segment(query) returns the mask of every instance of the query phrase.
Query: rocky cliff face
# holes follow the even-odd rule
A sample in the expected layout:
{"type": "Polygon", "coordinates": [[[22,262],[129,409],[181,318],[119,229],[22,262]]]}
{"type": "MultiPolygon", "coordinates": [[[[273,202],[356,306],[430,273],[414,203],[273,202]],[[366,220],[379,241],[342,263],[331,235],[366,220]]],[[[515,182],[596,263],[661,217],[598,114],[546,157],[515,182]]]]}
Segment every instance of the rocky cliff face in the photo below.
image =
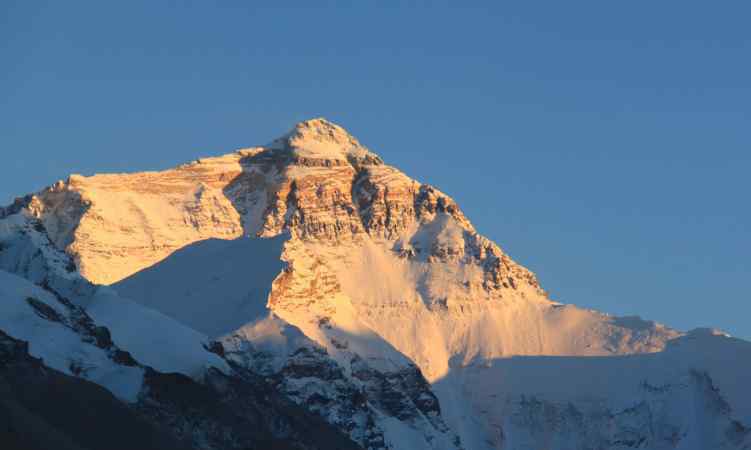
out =
{"type": "MultiPolygon", "coordinates": [[[[573,380],[588,377],[618,379],[611,373],[624,357],[647,365],[628,367],[649,385],[698,386],[701,380],[690,374],[708,374],[730,409],[707,420],[719,426],[692,433],[678,432],[674,441],[692,450],[700,442],[720,443],[728,448],[744,448],[746,424],[751,423],[751,404],[738,391],[739,379],[749,368],[722,367],[725,360],[708,361],[669,351],[670,343],[689,338],[676,330],[634,317],[616,317],[550,301],[534,275],[477,232],[454,200],[434,187],[415,181],[385,162],[340,127],[320,118],[298,123],[293,130],[269,144],[201,160],[160,172],[69,177],[0,211],[0,268],[17,274],[68,298],[111,329],[114,340],[151,365],[143,340],[111,309],[123,305],[112,299],[125,297],[174,321],[197,347],[211,340],[222,362],[191,354],[173,358],[171,367],[206,385],[222,378],[200,365],[221,365],[223,370],[258,378],[292,405],[303,406],[365,448],[621,448],[659,448],[664,430],[692,427],[672,413],[654,423],[658,400],[637,401],[638,396],[611,404],[622,386],[640,386],[640,380],[623,380],[600,390],[583,383],[576,388],[540,374],[558,373],[586,361],[608,361],[602,365],[569,371],[573,380]],[[555,364],[528,365],[525,358],[556,357],[555,364]],[[594,438],[593,430],[606,424],[610,431],[594,438]],[[652,371],[652,365],[681,369],[652,371]],[[568,385],[564,393],[548,386],[568,385]]],[[[699,391],[675,387],[669,403],[680,406],[699,391]]],[[[699,410],[706,411],[712,396],[705,389],[699,410]]],[[[152,417],[165,417],[144,409],[152,417]]]]}
{"type": "Polygon", "coordinates": [[[266,147],[246,149],[222,157],[202,159],[168,171],[83,177],[74,175],[27,199],[23,209],[41,220],[56,246],[74,257],[82,274],[91,281],[100,284],[111,284],[161,260],[176,249],[206,238],[235,238],[243,234],[269,237],[289,229],[295,238],[334,245],[367,238],[397,243],[410,229],[444,216],[464,234],[454,241],[420,243],[398,242],[400,255],[409,258],[421,257],[436,261],[473,261],[481,264],[487,273],[482,280],[484,289],[508,289],[517,284],[528,284],[538,289],[534,275],[514,263],[494,244],[478,235],[453,200],[433,187],[412,180],[394,168],[386,165],[341,128],[322,119],[299,123],[293,131],[266,147]]]}

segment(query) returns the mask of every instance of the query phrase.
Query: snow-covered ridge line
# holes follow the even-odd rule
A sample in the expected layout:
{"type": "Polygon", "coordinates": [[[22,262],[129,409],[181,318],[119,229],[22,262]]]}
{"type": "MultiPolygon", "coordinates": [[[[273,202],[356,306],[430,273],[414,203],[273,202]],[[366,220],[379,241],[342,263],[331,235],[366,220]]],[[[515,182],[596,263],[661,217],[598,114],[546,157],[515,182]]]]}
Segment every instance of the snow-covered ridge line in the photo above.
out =
{"type": "MultiPolygon", "coordinates": [[[[0,271],[10,299],[5,303],[9,308],[18,303],[18,298],[27,297],[40,299],[56,307],[62,316],[72,314],[76,317],[69,320],[76,324],[85,324],[91,321],[108,328],[110,339],[122,346],[140,362],[165,372],[177,371],[191,375],[199,372],[209,364],[226,370],[226,363],[203,348],[208,338],[169,317],[119,296],[111,289],[91,284],[77,273],[70,257],[58,250],[50,240],[43,226],[38,220],[22,211],[0,221],[0,271]],[[60,307],[67,308],[68,312],[61,313],[60,307]]],[[[36,340],[43,340],[43,334],[36,340]]]]}
{"type": "Polygon", "coordinates": [[[0,271],[0,329],[14,338],[29,342],[29,353],[43,360],[45,364],[64,373],[82,377],[103,385],[125,401],[135,401],[140,390],[143,370],[131,356],[113,343],[107,328],[96,327],[86,312],[72,304],[60,301],[47,291],[7,272],[0,271]]]}

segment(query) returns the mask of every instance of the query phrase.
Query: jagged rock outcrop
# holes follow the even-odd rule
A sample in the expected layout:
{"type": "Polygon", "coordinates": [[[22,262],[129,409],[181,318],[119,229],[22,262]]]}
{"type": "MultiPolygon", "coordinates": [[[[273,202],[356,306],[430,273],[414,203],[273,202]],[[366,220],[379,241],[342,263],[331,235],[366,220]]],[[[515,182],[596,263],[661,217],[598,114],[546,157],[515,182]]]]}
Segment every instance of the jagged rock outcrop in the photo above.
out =
{"type": "Polygon", "coordinates": [[[460,440],[443,421],[438,400],[418,368],[409,364],[395,370],[380,370],[356,354],[352,354],[348,362],[337,361],[329,355],[326,349],[308,339],[297,330],[290,330],[277,318],[273,317],[254,325],[255,330],[241,330],[235,334],[225,337],[219,346],[230,361],[267,380],[292,401],[323,417],[327,422],[348,433],[351,439],[367,449],[399,448],[397,431],[403,433],[416,429],[432,448],[462,448],[460,440]],[[262,342],[270,337],[274,340],[298,340],[283,349],[271,349],[262,342]],[[280,334],[265,333],[259,341],[250,336],[259,328],[270,327],[280,334]],[[388,426],[384,422],[384,416],[395,422],[388,426]]]}
{"type": "Polygon", "coordinates": [[[230,376],[216,369],[207,370],[199,383],[181,374],[164,374],[153,371],[146,371],[145,388],[138,401],[133,407],[137,414],[151,422],[159,425],[173,436],[191,444],[195,449],[217,450],[246,449],[250,448],[265,449],[269,448],[294,450],[315,449],[356,450],[362,448],[337,429],[332,427],[321,418],[289,400],[266,381],[249,372],[236,368],[230,376]]]}

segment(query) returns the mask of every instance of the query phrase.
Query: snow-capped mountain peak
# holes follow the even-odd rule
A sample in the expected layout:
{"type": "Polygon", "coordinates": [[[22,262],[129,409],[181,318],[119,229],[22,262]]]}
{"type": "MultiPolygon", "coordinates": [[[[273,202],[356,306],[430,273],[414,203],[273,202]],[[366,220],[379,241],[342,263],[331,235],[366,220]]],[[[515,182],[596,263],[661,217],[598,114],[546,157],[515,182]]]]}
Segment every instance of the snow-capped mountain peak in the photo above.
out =
{"type": "Polygon", "coordinates": [[[377,155],[370,153],[368,149],[361,145],[358,140],[341,127],[323,118],[315,118],[300,122],[289,132],[272,142],[268,147],[275,148],[290,149],[297,157],[331,159],[346,159],[350,157],[360,158],[366,156],[377,158],[377,155]]]}
{"type": "Polygon", "coordinates": [[[636,317],[617,317],[549,300],[535,275],[478,232],[451,197],[385,163],[339,125],[320,118],[303,121],[273,143],[199,160],[166,171],[72,177],[0,211],[0,268],[75,297],[112,331],[114,339],[148,362],[150,353],[117,313],[121,298],[130,299],[172,323],[170,329],[189,330],[193,347],[205,336],[208,348],[225,362],[217,362],[200,348],[198,361],[212,360],[224,370],[264,377],[288,400],[304,406],[365,448],[426,449],[703,448],[698,443],[740,448],[748,444],[751,403],[740,393],[738,377],[751,376],[751,366],[724,367],[728,354],[751,351],[745,343],[714,333],[686,333],[636,317]],[[692,400],[692,415],[708,425],[697,431],[683,411],[692,400]],[[713,359],[685,350],[711,348],[713,359]]]}

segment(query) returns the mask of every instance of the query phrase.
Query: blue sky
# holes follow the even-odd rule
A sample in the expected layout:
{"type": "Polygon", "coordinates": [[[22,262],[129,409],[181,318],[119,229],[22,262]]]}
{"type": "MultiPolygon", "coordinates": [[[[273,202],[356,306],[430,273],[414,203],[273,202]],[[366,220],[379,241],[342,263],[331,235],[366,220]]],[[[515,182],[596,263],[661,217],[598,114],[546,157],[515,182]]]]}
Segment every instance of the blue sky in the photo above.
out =
{"type": "Polygon", "coordinates": [[[450,3],[396,2],[313,3],[211,2],[0,2],[0,153],[0,203],[41,188],[70,174],[166,168],[189,160],[271,140],[301,119],[322,116],[341,124],[391,164],[453,196],[478,229],[536,272],[554,299],[620,314],[637,314],[678,327],[714,326],[751,339],[751,210],[748,199],[751,188],[751,5],[747,2],[455,2],[450,3]]]}

